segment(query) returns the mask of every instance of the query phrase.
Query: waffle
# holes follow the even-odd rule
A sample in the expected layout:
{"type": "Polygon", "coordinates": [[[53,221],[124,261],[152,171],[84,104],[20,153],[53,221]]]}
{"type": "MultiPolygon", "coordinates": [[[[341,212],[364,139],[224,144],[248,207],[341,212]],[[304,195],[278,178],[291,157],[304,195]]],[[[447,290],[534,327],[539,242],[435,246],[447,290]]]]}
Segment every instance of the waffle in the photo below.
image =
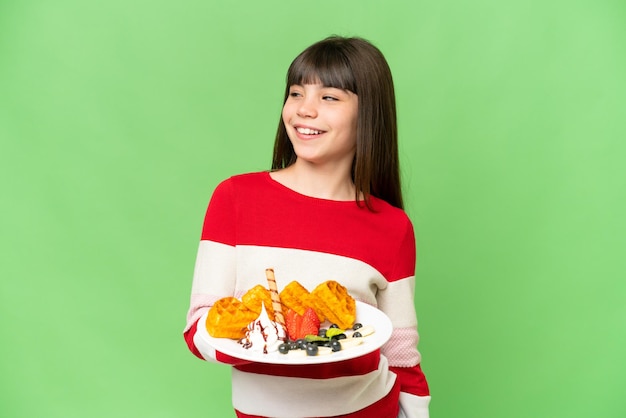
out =
{"type": "Polygon", "coordinates": [[[242,303],[248,309],[260,315],[262,308],[262,304],[264,304],[269,318],[273,321],[275,320],[275,315],[271,295],[269,290],[261,285],[257,285],[252,288],[242,296],[242,303]]]}
{"type": "Polygon", "coordinates": [[[206,322],[206,327],[210,336],[217,338],[222,338],[239,339],[244,337],[246,328],[250,322],[254,321],[260,314],[249,309],[240,301],[236,298],[232,297],[226,297],[218,300],[209,311],[206,322]]]}
{"type": "Polygon", "coordinates": [[[332,323],[337,324],[340,328],[345,329],[352,327],[356,319],[356,302],[348,293],[346,288],[335,281],[330,280],[320,284],[310,293],[315,304],[315,308],[317,312],[322,314],[332,323]]]}
{"type": "Polygon", "coordinates": [[[280,299],[285,312],[291,309],[300,315],[304,315],[304,313],[308,307],[313,308],[316,312],[321,323],[326,319],[322,312],[317,309],[312,297],[308,290],[305,288],[297,281],[291,281],[280,293],[280,299]]]}

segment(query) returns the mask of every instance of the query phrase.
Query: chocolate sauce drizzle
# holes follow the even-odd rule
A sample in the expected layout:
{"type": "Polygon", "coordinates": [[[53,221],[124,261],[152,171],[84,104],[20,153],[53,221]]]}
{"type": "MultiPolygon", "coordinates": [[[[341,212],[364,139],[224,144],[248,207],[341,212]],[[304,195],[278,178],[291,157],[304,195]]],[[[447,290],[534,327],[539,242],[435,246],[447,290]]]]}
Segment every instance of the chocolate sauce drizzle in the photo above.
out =
{"type": "MultiPolygon", "coordinates": [[[[267,347],[267,338],[268,334],[264,331],[269,327],[263,327],[260,320],[257,320],[250,323],[247,327],[246,335],[237,342],[240,344],[242,344],[243,348],[247,349],[251,348],[253,344],[249,337],[250,332],[252,332],[257,324],[257,322],[262,335],[265,342],[263,349],[263,354],[268,354],[267,347]]],[[[278,324],[271,322],[272,325],[277,336],[279,333],[278,324]]]]}

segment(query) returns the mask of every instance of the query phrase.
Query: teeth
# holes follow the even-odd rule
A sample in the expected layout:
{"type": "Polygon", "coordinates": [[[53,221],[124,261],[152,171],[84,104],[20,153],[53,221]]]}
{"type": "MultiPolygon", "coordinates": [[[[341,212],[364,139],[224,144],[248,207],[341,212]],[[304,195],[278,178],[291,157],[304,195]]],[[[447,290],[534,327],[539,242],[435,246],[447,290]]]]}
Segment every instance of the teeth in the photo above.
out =
{"type": "Polygon", "coordinates": [[[309,135],[315,135],[323,133],[320,131],[307,128],[297,128],[297,131],[302,134],[309,135]]]}

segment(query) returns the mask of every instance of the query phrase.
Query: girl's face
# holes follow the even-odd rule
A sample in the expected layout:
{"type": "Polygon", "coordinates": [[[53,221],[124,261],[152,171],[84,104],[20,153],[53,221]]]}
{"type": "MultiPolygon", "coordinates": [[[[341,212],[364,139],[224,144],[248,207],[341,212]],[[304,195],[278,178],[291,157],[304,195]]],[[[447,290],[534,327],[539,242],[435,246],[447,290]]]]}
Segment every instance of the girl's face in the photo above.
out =
{"type": "Polygon", "coordinates": [[[356,138],[358,103],[358,96],[352,92],[336,88],[326,87],[321,84],[305,84],[303,85],[292,85],[289,90],[289,94],[282,111],[282,118],[298,160],[304,160],[316,164],[346,164],[351,168],[356,146],[356,138]]]}

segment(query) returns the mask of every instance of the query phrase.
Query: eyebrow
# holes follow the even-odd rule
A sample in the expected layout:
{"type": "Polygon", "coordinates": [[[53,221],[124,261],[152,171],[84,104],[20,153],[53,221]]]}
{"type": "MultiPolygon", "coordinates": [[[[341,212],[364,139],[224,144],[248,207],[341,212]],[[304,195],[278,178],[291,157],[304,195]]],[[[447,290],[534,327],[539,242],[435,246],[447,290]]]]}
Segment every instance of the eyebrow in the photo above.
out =
{"type": "Polygon", "coordinates": [[[302,87],[307,84],[320,84],[321,88],[334,89],[335,89],[346,92],[350,92],[354,93],[352,91],[346,88],[337,87],[335,86],[327,85],[320,83],[294,83],[289,86],[289,88],[296,86],[301,87],[302,87]]]}

